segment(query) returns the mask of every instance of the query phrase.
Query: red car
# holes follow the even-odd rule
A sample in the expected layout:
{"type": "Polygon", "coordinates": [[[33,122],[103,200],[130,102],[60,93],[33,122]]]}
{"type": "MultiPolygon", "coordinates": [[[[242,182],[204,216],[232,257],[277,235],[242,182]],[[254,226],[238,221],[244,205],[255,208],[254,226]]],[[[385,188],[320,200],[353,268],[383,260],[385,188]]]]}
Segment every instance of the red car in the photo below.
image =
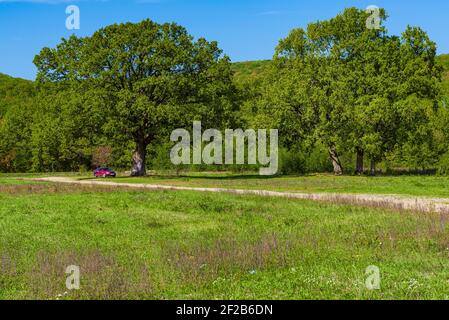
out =
{"type": "Polygon", "coordinates": [[[94,172],[94,176],[98,178],[99,177],[104,177],[102,178],[111,177],[116,177],[116,172],[108,168],[102,167],[98,167],[94,172]]]}

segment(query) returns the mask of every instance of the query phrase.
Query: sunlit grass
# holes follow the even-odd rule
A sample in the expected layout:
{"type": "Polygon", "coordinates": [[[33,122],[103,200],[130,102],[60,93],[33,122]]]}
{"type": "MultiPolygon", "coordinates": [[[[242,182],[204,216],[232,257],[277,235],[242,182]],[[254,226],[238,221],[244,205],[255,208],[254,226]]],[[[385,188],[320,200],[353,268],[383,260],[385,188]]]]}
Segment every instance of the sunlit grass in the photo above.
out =
{"type": "Polygon", "coordinates": [[[153,192],[122,190],[69,185],[56,187],[47,185],[16,194],[0,193],[0,255],[1,259],[0,298],[82,299],[87,298],[106,299],[110,298],[179,299],[328,299],[399,298],[404,299],[449,298],[448,270],[449,216],[441,214],[424,214],[318,203],[306,201],[188,192],[153,192]],[[64,271],[69,263],[81,266],[81,290],[66,293],[64,271]],[[365,269],[372,264],[381,269],[381,290],[372,292],[365,288],[365,269]]]}

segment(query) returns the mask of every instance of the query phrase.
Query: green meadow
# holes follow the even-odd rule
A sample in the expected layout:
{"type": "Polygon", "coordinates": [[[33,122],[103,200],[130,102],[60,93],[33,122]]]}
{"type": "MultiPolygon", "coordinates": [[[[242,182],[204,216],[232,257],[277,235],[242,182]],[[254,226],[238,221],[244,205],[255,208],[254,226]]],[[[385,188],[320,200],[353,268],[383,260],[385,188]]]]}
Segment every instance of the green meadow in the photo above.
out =
{"type": "MultiPolygon", "coordinates": [[[[300,200],[189,192],[157,191],[138,191],[112,187],[61,185],[49,183],[13,183],[17,177],[3,176],[0,180],[0,299],[380,299],[447,299],[449,290],[449,216],[442,214],[423,214],[413,212],[320,203],[300,200]],[[80,290],[66,289],[66,268],[71,265],[80,266],[80,290]],[[380,290],[371,291],[366,288],[366,270],[371,265],[380,269],[380,290]]],[[[355,184],[355,177],[293,177],[265,180],[264,187],[275,187],[277,183],[295,189],[305,183],[316,191],[329,190],[333,178],[340,181],[333,186],[355,184]]],[[[386,179],[385,186],[394,180],[399,193],[415,193],[420,188],[411,181],[423,181],[423,190],[433,187],[443,195],[444,179],[434,178],[395,177],[386,179]]],[[[237,187],[259,186],[256,178],[224,179],[202,176],[201,186],[207,181],[237,187]]],[[[353,190],[368,191],[369,178],[361,178],[353,190]]],[[[196,183],[195,177],[171,179],[173,183],[196,183]]],[[[148,177],[145,182],[161,182],[160,178],[148,177]]],[[[383,190],[380,182],[378,191],[383,190]]]]}

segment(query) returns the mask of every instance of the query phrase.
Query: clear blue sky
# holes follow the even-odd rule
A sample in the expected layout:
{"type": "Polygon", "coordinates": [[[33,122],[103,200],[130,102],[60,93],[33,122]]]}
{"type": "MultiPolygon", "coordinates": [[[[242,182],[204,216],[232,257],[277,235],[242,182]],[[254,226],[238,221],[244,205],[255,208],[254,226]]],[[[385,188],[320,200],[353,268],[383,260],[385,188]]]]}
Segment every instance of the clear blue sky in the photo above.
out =
{"type": "Polygon", "coordinates": [[[278,40],[288,34],[289,30],[295,27],[304,27],[309,22],[325,19],[333,16],[350,6],[365,8],[369,5],[375,5],[386,8],[390,16],[387,26],[391,34],[400,34],[405,28],[407,24],[421,26],[439,46],[439,53],[449,53],[449,23],[448,19],[449,1],[445,0],[301,0],[77,0],[0,0],[0,72],[19,77],[34,79],[36,71],[32,61],[34,56],[45,46],[54,47],[62,37],[67,37],[73,33],[65,28],[65,8],[72,3],[78,5],[81,12],[81,29],[74,32],[81,36],[89,35],[99,28],[113,23],[129,21],[136,22],[146,18],[152,19],[158,22],[169,22],[174,21],[186,27],[190,33],[196,37],[203,36],[210,40],[217,40],[221,48],[235,61],[270,59],[278,40]]]}

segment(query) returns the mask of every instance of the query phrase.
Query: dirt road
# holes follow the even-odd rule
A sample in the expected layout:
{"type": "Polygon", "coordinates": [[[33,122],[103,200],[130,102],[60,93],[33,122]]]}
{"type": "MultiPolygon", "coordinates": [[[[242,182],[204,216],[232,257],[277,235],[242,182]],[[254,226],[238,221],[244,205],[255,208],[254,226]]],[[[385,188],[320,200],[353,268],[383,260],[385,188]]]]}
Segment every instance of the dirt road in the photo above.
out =
{"type": "Polygon", "coordinates": [[[423,212],[449,213],[449,199],[441,198],[432,198],[390,195],[349,194],[325,193],[303,193],[281,192],[262,190],[229,189],[223,188],[205,188],[174,186],[145,184],[119,183],[110,181],[78,180],[65,177],[50,177],[46,178],[41,178],[29,179],[35,181],[39,181],[69,184],[94,185],[128,188],[150,190],[194,191],[199,192],[222,193],[227,193],[245,195],[252,195],[270,197],[278,197],[300,199],[353,205],[386,208],[400,210],[409,210],[423,212]]]}

